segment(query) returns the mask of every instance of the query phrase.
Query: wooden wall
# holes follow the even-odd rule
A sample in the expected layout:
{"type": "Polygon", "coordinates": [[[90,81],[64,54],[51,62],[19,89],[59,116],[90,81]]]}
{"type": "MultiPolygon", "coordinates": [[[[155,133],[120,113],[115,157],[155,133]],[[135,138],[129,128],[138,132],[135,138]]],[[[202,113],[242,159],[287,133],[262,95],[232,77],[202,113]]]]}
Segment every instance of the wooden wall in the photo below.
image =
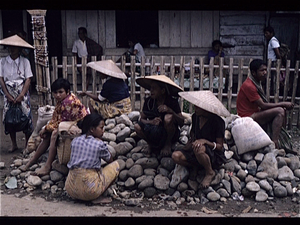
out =
{"type": "Polygon", "coordinates": [[[265,40],[263,30],[266,25],[266,12],[242,11],[220,11],[220,39],[222,43],[233,45],[234,47],[224,49],[225,55],[229,57],[233,57],[237,59],[242,57],[245,58],[263,58],[265,54],[265,40]]]}

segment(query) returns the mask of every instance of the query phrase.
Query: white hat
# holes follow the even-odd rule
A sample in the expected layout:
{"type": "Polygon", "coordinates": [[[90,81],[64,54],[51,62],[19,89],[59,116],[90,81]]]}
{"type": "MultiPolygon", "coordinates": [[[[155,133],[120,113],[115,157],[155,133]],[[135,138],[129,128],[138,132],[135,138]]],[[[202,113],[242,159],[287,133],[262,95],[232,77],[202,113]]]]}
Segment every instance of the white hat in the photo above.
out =
{"type": "Polygon", "coordinates": [[[120,79],[127,79],[127,77],[117,65],[111,60],[104,60],[100,61],[96,61],[90,62],[86,65],[88,66],[95,70],[100,72],[108,76],[109,76],[120,79]]]}
{"type": "Polygon", "coordinates": [[[3,45],[14,46],[28,48],[34,49],[35,48],[20,37],[18,35],[14,35],[12,36],[11,36],[7,38],[0,40],[0,45],[3,45]]]}
{"type": "Polygon", "coordinates": [[[211,91],[207,90],[208,91],[194,91],[180,92],[179,95],[180,96],[194,105],[207,111],[213,113],[217,115],[226,117],[231,115],[230,113],[225,107],[222,103],[211,91]]]}
{"type": "Polygon", "coordinates": [[[149,75],[151,76],[140,77],[142,78],[137,78],[136,81],[139,85],[149,90],[150,90],[151,86],[151,81],[156,81],[167,84],[168,86],[168,90],[171,96],[178,96],[178,92],[180,92],[184,90],[174,82],[168,77],[164,75],[149,75]]]}

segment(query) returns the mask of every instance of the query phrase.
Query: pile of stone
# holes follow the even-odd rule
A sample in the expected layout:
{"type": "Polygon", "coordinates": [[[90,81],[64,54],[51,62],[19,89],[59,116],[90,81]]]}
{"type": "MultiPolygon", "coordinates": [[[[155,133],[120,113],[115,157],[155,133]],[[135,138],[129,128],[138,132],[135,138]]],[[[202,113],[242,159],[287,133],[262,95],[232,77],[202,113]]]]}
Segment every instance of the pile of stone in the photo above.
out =
{"type": "MultiPolygon", "coordinates": [[[[257,201],[264,201],[277,197],[292,196],[293,200],[299,203],[300,189],[300,166],[299,155],[286,153],[283,149],[275,149],[274,145],[270,145],[258,150],[248,152],[242,155],[237,155],[237,150],[229,129],[226,129],[225,155],[228,161],[217,171],[216,175],[209,188],[203,190],[199,187],[205,171],[200,170],[197,175],[196,180],[189,179],[189,169],[175,164],[171,157],[161,157],[154,154],[150,156],[144,155],[143,150],[147,145],[145,141],[138,139],[134,130],[134,125],[140,116],[139,112],[135,111],[129,114],[106,120],[103,139],[108,145],[110,151],[120,165],[120,173],[116,181],[106,193],[128,205],[137,205],[141,199],[146,198],[150,199],[157,198],[178,204],[185,202],[191,204],[204,203],[210,201],[226,201],[228,197],[240,201],[249,196],[257,201]]],[[[38,188],[46,192],[50,192],[54,195],[66,195],[64,184],[69,169],[64,165],[59,164],[58,160],[54,161],[49,175],[41,177],[31,175],[32,171],[42,166],[46,160],[47,154],[43,155],[38,164],[33,165],[29,171],[22,171],[23,166],[29,159],[34,152],[24,156],[24,158],[16,159],[11,166],[10,177],[17,177],[17,187],[24,192],[29,192],[38,188]]],[[[187,143],[191,122],[190,114],[185,114],[185,123],[181,130],[180,140],[172,147],[176,150],[181,148],[187,143]]]]}

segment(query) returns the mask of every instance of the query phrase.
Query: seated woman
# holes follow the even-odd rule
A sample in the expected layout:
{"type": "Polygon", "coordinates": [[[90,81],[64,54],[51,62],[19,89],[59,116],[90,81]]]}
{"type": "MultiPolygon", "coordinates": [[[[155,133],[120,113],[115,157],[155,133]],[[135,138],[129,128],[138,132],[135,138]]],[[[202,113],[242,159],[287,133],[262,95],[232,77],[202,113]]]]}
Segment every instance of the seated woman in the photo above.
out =
{"type": "Polygon", "coordinates": [[[149,90],[150,90],[150,96],[145,99],[139,122],[135,126],[135,130],[138,136],[143,139],[148,143],[148,147],[143,153],[150,154],[152,150],[159,153],[163,156],[170,156],[172,153],[171,148],[173,143],[177,142],[180,134],[178,127],[183,125],[184,121],[178,101],[178,98],[175,98],[182,89],[170,79],[164,75],[153,75],[142,78],[138,78],[136,81],[139,85],[149,90]]]}
{"type": "Polygon", "coordinates": [[[103,86],[99,96],[91,93],[85,92],[80,93],[81,96],[89,96],[91,99],[89,104],[89,108],[92,114],[95,112],[100,114],[104,119],[110,118],[131,112],[131,104],[129,91],[128,86],[124,81],[127,77],[118,67],[112,60],[105,60],[103,61],[91,62],[86,65],[94,69],[99,72],[101,79],[107,79],[103,86]]]}
{"type": "Polygon", "coordinates": [[[61,78],[59,78],[52,83],[51,88],[52,93],[57,102],[52,118],[47,124],[40,132],[40,134],[42,141],[38,147],[34,155],[26,165],[23,170],[26,170],[37,161],[42,154],[45,153],[49,146],[49,155],[47,160],[44,166],[40,169],[36,171],[36,174],[42,176],[50,173],[51,169],[51,165],[55,158],[57,153],[57,147],[58,127],[60,122],[65,121],[80,121],[88,114],[86,108],[74,94],[70,92],[70,84],[68,80],[61,78]]]}
{"type": "Polygon", "coordinates": [[[66,180],[65,186],[67,193],[73,198],[88,201],[95,200],[101,196],[102,194],[111,184],[117,177],[119,173],[119,165],[117,161],[113,161],[113,158],[106,145],[101,139],[104,132],[104,121],[100,114],[95,113],[86,116],[80,126],[82,130],[82,135],[73,139],[71,143],[71,155],[69,163],[67,165],[70,170],[66,180]],[[109,164],[103,168],[101,168],[101,158],[109,164]]]}
{"type": "Polygon", "coordinates": [[[200,185],[203,189],[209,186],[215,175],[214,169],[218,169],[225,161],[223,142],[225,130],[225,121],[219,116],[230,116],[230,114],[220,101],[217,99],[211,91],[190,91],[188,92],[180,92],[179,95],[191,103],[195,105],[195,112],[192,116],[192,127],[190,133],[190,137],[189,141],[183,149],[178,151],[173,152],[172,157],[175,162],[180,165],[190,167],[193,169],[190,175],[190,179],[195,179],[200,165],[205,168],[205,176],[200,185]]]}

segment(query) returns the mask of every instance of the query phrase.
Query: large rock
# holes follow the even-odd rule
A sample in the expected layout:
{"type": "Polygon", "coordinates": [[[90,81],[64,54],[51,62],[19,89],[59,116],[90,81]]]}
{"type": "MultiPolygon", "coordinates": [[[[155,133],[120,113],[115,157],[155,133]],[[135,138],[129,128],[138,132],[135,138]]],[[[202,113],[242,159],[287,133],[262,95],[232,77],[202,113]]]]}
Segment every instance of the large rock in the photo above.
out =
{"type": "Polygon", "coordinates": [[[114,141],[115,143],[116,139],[116,134],[111,133],[107,132],[104,132],[102,138],[100,138],[104,141],[111,142],[109,141],[114,141]]]}
{"type": "Polygon", "coordinates": [[[159,190],[163,190],[163,191],[168,189],[169,188],[170,180],[166,177],[160,174],[159,174],[155,176],[154,181],[154,187],[158,189],[159,190]]]}
{"type": "Polygon", "coordinates": [[[135,164],[139,164],[144,168],[142,169],[151,168],[157,168],[157,167],[159,164],[158,159],[153,157],[151,158],[143,157],[145,158],[141,158],[136,161],[135,164]]]}
{"type": "Polygon", "coordinates": [[[137,164],[135,165],[133,165],[128,171],[127,175],[133,178],[137,178],[141,176],[142,174],[143,176],[143,169],[141,165],[137,164]]]}
{"type": "Polygon", "coordinates": [[[268,175],[268,177],[276,179],[278,175],[278,170],[277,161],[274,154],[271,152],[266,154],[265,155],[263,160],[260,164],[257,169],[257,172],[266,172],[268,175]]]}
{"type": "Polygon", "coordinates": [[[290,181],[294,179],[294,175],[292,170],[287,166],[284,166],[278,170],[278,180],[283,181],[290,181]]]}
{"type": "Polygon", "coordinates": [[[178,184],[182,182],[183,180],[187,179],[189,175],[189,171],[186,168],[186,167],[176,164],[175,169],[174,169],[170,185],[171,188],[176,188],[178,184]]]}
{"type": "Polygon", "coordinates": [[[27,183],[32,186],[40,186],[42,183],[43,182],[39,176],[37,176],[29,175],[26,180],[27,180],[27,183]]]}
{"type": "Polygon", "coordinates": [[[126,142],[122,142],[120,143],[115,146],[114,145],[115,152],[116,150],[116,155],[124,155],[128,153],[133,147],[130,143],[126,142]]]}
{"type": "Polygon", "coordinates": [[[169,171],[172,171],[175,167],[176,164],[175,163],[173,159],[169,157],[166,157],[162,158],[160,162],[162,167],[163,167],[169,171]]]}
{"type": "Polygon", "coordinates": [[[118,133],[116,138],[118,142],[122,142],[123,141],[128,137],[129,137],[131,131],[129,127],[126,127],[119,132],[118,133]]]}

